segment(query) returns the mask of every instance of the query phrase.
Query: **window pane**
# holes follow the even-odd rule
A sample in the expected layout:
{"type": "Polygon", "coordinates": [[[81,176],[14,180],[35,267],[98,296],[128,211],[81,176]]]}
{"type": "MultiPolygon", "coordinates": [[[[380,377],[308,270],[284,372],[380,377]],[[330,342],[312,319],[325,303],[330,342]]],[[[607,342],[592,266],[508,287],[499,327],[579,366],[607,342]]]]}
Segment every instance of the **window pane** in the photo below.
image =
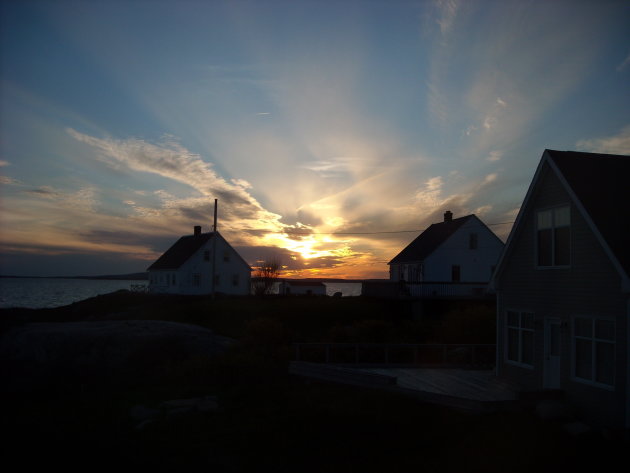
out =
{"type": "Polygon", "coordinates": [[[596,381],[613,386],[614,380],[614,343],[598,342],[596,345],[596,381]]]}
{"type": "Polygon", "coordinates": [[[547,229],[545,230],[538,230],[538,266],[552,266],[552,229],[547,229]]]}
{"type": "Polygon", "coordinates": [[[476,233],[471,233],[469,236],[469,248],[472,249],[476,249],[478,245],[478,237],[476,233]]]}
{"type": "Polygon", "coordinates": [[[552,227],[552,210],[546,210],[544,211],[539,211],[537,214],[537,229],[546,229],[552,227]]]}
{"type": "Polygon", "coordinates": [[[556,228],[554,233],[555,237],[555,258],[554,265],[566,265],[570,264],[570,227],[564,227],[560,228],[556,228]]]}
{"type": "Polygon", "coordinates": [[[591,380],[592,378],[592,342],[588,340],[576,339],[575,342],[575,375],[580,378],[591,380]]]}
{"type": "Polygon", "coordinates": [[[595,320],[595,338],[607,340],[614,341],[615,335],[615,325],[613,321],[605,320],[595,320]]]}
{"type": "Polygon", "coordinates": [[[534,327],[534,315],[531,313],[522,313],[521,316],[521,327],[531,329],[535,328],[534,327]]]}
{"type": "Polygon", "coordinates": [[[509,326],[518,327],[519,325],[519,315],[517,312],[509,311],[507,313],[507,322],[509,326]]]}
{"type": "Polygon", "coordinates": [[[508,359],[512,361],[518,361],[518,350],[519,330],[515,329],[508,329],[508,339],[507,341],[508,345],[507,349],[508,359]]]}
{"type": "Polygon", "coordinates": [[[522,362],[529,365],[533,365],[534,344],[533,341],[534,339],[533,332],[529,331],[522,331],[522,362]]]}
{"type": "Polygon", "coordinates": [[[588,318],[575,318],[575,335],[585,337],[592,337],[592,319],[588,318]]]}
{"type": "Polygon", "coordinates": [[[561,207],[554,209],[555,227],[566,226],[570,226],[570,209],[569,205],[564,207],[561,207]]]}
{"type": "Polygon", "coordinates": [[[452,281],[455,282],[459,282],[460,280],[460,266],[458,265],[453,265],[452,268],[452,281]]]}

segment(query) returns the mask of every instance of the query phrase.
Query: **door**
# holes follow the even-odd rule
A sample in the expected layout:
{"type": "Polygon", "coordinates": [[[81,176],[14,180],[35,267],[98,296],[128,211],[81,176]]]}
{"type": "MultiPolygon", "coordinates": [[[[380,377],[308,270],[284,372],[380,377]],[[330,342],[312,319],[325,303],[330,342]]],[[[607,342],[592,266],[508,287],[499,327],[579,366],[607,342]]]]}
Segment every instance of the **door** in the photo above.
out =
{"type": "Polygon", "coordinates": [[[560,389],[561,332],[560,330],[561,324],[560,320],[556,318],[545,318],[544,335],[544,389],[560,389]]]}

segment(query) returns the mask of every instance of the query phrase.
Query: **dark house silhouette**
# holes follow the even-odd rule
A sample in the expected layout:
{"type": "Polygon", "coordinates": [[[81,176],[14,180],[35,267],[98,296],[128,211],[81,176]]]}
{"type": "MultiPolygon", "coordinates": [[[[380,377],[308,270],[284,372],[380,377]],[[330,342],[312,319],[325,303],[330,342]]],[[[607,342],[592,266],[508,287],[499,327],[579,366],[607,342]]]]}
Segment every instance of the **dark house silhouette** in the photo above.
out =
{"type": "Polygon", "coordinates": [[[523,390],[560,390],[585,419],[608,426],[622,428],[630,428],[630,326],[630,156],[545,150],[526,195],[492,281],[497,293],[497,374],[519,384],[523,390]]]}

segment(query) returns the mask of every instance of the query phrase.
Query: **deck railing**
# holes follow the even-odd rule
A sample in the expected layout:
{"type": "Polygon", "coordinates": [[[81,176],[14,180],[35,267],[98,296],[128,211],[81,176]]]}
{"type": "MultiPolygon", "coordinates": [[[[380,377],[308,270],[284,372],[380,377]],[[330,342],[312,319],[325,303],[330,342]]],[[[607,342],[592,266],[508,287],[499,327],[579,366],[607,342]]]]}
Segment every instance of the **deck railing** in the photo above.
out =
{"type": "Polygon", "coordinates": [[[447,297],[458,296],[481,296],[487,294],[488,290],[488,283],[484,282],[405,282],[402,288],[403,292],[412,297],[449,296],[447,297]]]}
{"type": "Polygon", "coordinates": [[[301,361],[325,363],[374,365],[436,366],[443,367],[449,366],[466,367],[494,367],[496,345],[492,344],[397,344],[375,343],[294,343],[294,361],[301,361]]]}

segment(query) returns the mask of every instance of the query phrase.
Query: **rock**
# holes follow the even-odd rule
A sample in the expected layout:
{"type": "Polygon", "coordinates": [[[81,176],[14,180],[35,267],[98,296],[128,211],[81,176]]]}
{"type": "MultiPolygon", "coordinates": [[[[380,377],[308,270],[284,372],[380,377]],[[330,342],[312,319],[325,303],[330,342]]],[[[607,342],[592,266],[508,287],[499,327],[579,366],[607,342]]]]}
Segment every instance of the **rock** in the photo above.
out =
{"type": "Polygon", "coordinates": [[[550,421],[571,419],[574,413],[572,408],[565,402],[557,400],[542,400],[536,406],[536,412],[539,418],[550,421]]]}
{"type": "Polygon", "coordinates": [[[563,428],[566,432],[575,437],[576,437],[588,434],[592,432],[591,427],[581,422],[577,421],[575,422],[571,422],[564,425],[563,428]]]}
{"type": "Polygon", "coordinates": [[[189,360],[211,359],[224,352],[231,343],[231,339],[215,335],[212,331],[199,326],[162,321],[131,320],[53,323],[30,323],[9,330],[0,340],[1,379],[0,390],[6,392],[23,392],[54,388],[59,385],[114,387],[119,384],[132,385],[144,382],[158,381],[167,373],[180,373],[176,366],[189,360]]]}
{"type": "Polygon", "coordinates": [[[137,421],[144,421],[155,417],[159,415],[160,411],[152,408],[148,408],[143,405],[135,405],[130,410],[130,414],[131,418],[137,421]]]}

